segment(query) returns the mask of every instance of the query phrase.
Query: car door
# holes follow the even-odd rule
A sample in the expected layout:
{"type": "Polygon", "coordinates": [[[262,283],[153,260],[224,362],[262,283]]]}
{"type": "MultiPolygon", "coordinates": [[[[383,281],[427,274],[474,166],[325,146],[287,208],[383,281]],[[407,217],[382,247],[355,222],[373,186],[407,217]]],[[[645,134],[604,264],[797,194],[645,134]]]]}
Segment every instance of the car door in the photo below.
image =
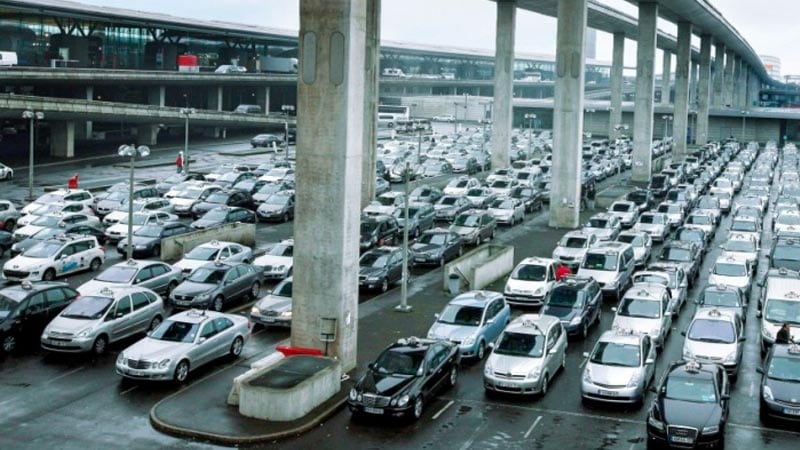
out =
{"type": "Polygon", "coordinates": [[[654,380],[653,376],[655,372],[655,363],[657,354],[655,346],[652,343],[650,336],[646,335],[642,336],[641,346],[642,362],[644,370],[643,380],[647,383],[652,379],[654,380]],[[648,363],[648,361],[653,361],[653,363],[648,363]]]}
{"type": "Polygon", "coordinates": [[[388,274],[388,278],[391,283],[395,283],[401,281],[403,268],[402,265],[403,260],[402,256],[401,251],[397,251],[392,253],[389,263],[388,274]]]}
{"type": "Polygon", "coordinates": [[[505,308],[505,304],[502,298],[497,298],[488,305],[485,317],[484,326],[485,328],[483,332],[487,344],[495,341],[496,339],[505,327],[507,316],[502,314],[505,308]]]}
{"type": "Polygon", "coordinates": [[[46,299],[46,317],[45,319],[48,323],[64,309],[68,305],[71,300],[70,295],[64,288],[56,287],[44,291],[46,299]]]}
{"type": "Polygon", "coordinates": [[[80,262],[75,253],[77,249],[75,244],[67,244],[57,256],[56,267],[57,274],[60,275],[66,274],[80,269],[80,262]]]}
{"type": "Polygon", "coordinates": [[[215,344],[213,358],[219,358],[228,355],[231,346],[234,338],[233,328],[234,324],[231,320],[225,317],[219,317],[214,319],[214,323],[216,334],[214,338],[215,344]]]}
{"type": "Polygon", "coordinates": [[[249,278],[247,276],[247,271],[244,267],[240,266],[236,266],[229,271],[226,277],[230,277],[229,280],[231,281],[230,285],[234,294],[233,296],[237,298],[247,292],[249,278]]]}
{"type": "Polygon", "coordinates": [[[44,292],[40,292],[31,296],[28,300],[27,305],[18,319],[18,334],[22,340],[29,341],[33,340],[38,337],[49,322],[49,312],[46,297],[44,292]]]}
{"type": "Polygon", "coordinates": [[[132,324],[131,329],[131,333],[143,333],[148,331],[149,326],[152,316],[153,309],[149,307],[150,303],[146,295],[142,292],[135,292],[130,295],[132,307],[131,320],[132,324]]]}
{"type": "Polygon", "coordinates": [[[197,364],[194,365],[195,368],[201,365],[205,364],[214,359],[216,348],[218,341],[217,339],[218,335],[213,319],[209,319],[202,324],[199,335],[197,339],[197,364]]]}
{"type": "Polygon", "coordinates": [[[551,380],[556,371],[558,362],[560,362],[558,341],[557,326],[555,323],[546,331],[546,350],[544,367],[551,380]]]}
{"type": "Polygon", "coordinates": [[[110,342],[118,341],[132,334],[134,329],[135,323],[132,316],[132,309],[130,296],[126,295],[118,300],[116,304],[109,312],[106,319],[111,322],[110,327],[110,342]]]}
{"type": "Polygon", "coordinates": [[[133,284],[139,286],[146,287],[155,291],[159,291],[154,286],[154,275],[152,270],[153,266],[148,266],[139,270],[134,279],[133,284]]]}

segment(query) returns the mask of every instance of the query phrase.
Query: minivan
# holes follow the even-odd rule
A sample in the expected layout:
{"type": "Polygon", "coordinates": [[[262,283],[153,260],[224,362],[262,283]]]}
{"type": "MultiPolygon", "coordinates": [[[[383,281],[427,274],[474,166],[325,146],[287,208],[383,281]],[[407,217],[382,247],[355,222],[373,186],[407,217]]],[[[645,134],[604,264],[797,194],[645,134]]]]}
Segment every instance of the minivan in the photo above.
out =
{"type": "Polygon", "coordinates": [[[586,276],[594,278],[599,284],[604,295],[611,296],[616,300],[620,299],[621,295],[630,283],[635,264],[634,251],[630,244],[616,241],[612,242],[602,242],[590,248],[585,254],[577,272],[578,276],[586,276]]]}

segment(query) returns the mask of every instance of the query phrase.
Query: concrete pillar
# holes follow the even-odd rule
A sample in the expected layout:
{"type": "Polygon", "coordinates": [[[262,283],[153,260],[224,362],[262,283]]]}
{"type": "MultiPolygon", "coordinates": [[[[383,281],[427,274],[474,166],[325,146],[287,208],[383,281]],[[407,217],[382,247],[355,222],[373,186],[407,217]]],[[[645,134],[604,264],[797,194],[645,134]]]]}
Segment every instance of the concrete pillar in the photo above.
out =
{"type": "Polygon", "coordinates": [[[732,107],[734,103],[733,102],[734,82],[735,52],[731,49],[727,49],[726,54],[724,82],[723,89],[724,90],[722,107],[732,107]]]}
{"type": "Polygon", "coordinates": [[[270,97],[271,91],[269,86],[264,86],[266,87],[261,87],[256,90],[256,104],[262,107],[264,111],[265,115],[269,114],[270,108],[270,97]]]}
{"type": "Polygon", "coordinates": [[[494,105],[492,133],[492,140],[493,146],[491,158],[492,169],[509,167],[510,161],[511,131],[513,124],[512,103],[513,99],[514,57],[516,10],[516,4],[512,1],[497,1],[495,73],[494,86],[494,105]]]}
{"type": "Polygon", "coordinates": [[[661,104],[666,106],[670,104],[671,80],[671,53],[667,50],[663,50],[662,71],[661,98],[661,104]]]}
{"type": "Polygon", "coordinates": [[[587,0],[559,0],[557,12],[556,70],[555,77],[555,95],[553,115],[553,158],[551,170],[553,182],[551,186],[549,226],[559,228],[576,228],[579,223],[581,188],[581,158],[584,100],[585,60],[584,54],[587,17],[587,0]]]}
{"type": "Polygon", "coordinates": [[[625,34],[621,32],[613,34],[613,45],[612,64],[610,72],[611,92],[611,100],[610,105],[611,107],[609,119],[609,129],[608,136],[612,139],[617,139],[621,133],[614,128],[622,122],[622,100],[623,80],[624,58],[625,34]]]}
{"type": "Polygon", "coordinates": [[[366,69],[365,76],[363,144],[364,142],[362,173],[362,181],[361,204],[362,209],[375,198],[376,178],[375,174],[376,168],[377,127],[379,76],[379,63],[381,0],[372,0],[367,3],[366,32],[366,69]]]}
{"type": "Polygon", "coordinates": [[[161,107],[165,107],[166,86],[157,86],[148,88],[148,105],[156,105],[161,107]]]}
{"type": "Polygon", "coordinates": [[[70,158],[74,157],[75,128],[75,121],[57,121],[55,122],[51,122],[51,128],[50,151],[51,155],[64,158],[70,158]]]}
{"type": "Polygon", "coordinates": [[[701,38],[700,59],[698,80],[697,123],[695,137],[697,145],[703,145],[708,142],[710,97],[711,53],[712,37],[708,34],[703,34],[701,38]]]}
{"type": "Polygon", "coordinates": [[[677,51],[675,77],[675,98],[673,118],[673,153],[673,159],[679,161],[685,157],[687,150],[687,136],[688,122],[690,75],[691,63],[691,48],[692,26],[690,22],[684,21],[679,21],[678,26],[677,51]]]}
{"type": "MultiPolygon", "coordinates": [[[[91,139],[93,131],[93,121],[87,120],[85,124],[84,130],[84,139],[91,139]]],[[[86,101],[94,101],[94,90],[93,86],[86,86],[86,101]]]]}
{"type": "Polygon", "coordinates": [[[344,372],[350,371],[356,364],[358,309],[358,273],[360,210],[364,114],[366,27],[367,0],[300,0],[297,151],[295,243],[293,309],[291,345],[327,350],[328,355],[338,359],[344,372]]]}
{"type": "Polygon", "coordinates": [[[689,91],[689,106],[691,110],[695,106],[697,102],[698,76],[699,64],[696,62],[691,62],[690,78],[689,91]]]}
{"type": "Polygon", "coordinates": [[[747,75],[749,71],[749,67],[742,58],[740,61],[741,63],[740,71],[738,79],[737,87],[739,92],[738,97],[739,100],[738,105],[740,108],[745,109],[748,107],[747,94],[747,75]]]}
{"type": "Polygon", "coordinates": [[[142,145],[153,146],[157,144],[157,140],[159,129],[159,125],[141,124],[136,127],[137,132],[137,136],[136,141],[137,145],[142,145]]]}
{"type": "Polygon", "coordinates": [[[640,2],[639,7],[639,32],[637,50],[637,73],[633,133],[632,173],[631,181],[638,185],[648,185],[651,176],[652,156],[651,150],[653,131],[653,107],[655,56],[658,4],[653,2],[640,2]]]}
{"type": "Polygon", "coordinates": [[[210,87],[208,90],[206,109],[210,110],[223,111],[223,94],[224,90],[223,86],[218,86],[214,87],[210,87]]]}
{"type": "Polygon", "coordinates": [[[724,104],[724,88],[725,76],[724,69],[725,47],[722,43],[715,43],[715,54],[713,72],[713,92],[711,96],[711,103],[712,107],[719,108],[724,104]]]}

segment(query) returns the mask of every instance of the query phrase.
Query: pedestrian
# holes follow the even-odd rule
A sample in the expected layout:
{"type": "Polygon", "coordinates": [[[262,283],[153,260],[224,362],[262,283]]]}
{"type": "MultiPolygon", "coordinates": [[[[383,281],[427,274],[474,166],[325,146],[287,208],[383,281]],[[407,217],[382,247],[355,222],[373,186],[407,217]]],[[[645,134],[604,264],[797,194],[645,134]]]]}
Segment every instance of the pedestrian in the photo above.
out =
{"type": "Polygon", "coordinates": [[[177,156],[176,161],[177,173],[181,173],[183,169],[183,151],[180,151],[177,156]]]}
{"type": "Polygon", "coordinates": [[[557,282],[558,281],[559,281],[566,276],[572,274],[571,269],[566,266],[562,264],[560,264],[556,270],[555,276],[557,282]]]}
{"type": "Polygon", "coordinates": [[[788,323],[784,323],[781,327],[777,333],[775,340],[775,344],[793,344],[795,343],[791,336],[790,327],[788,323]]]}

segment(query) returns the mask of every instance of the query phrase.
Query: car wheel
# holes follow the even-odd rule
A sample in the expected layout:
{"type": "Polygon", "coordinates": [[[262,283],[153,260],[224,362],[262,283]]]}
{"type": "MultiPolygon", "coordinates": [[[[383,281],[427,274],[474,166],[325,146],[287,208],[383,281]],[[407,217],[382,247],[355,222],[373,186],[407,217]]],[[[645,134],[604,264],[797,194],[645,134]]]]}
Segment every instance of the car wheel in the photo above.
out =
{"type": "Polygon", "coordinates": [[[387,278],[383,278],[382,282],[381,280],[380,291],[382,293],[384,293],[388,291],[389,284],[387,278]]]}
{"type": "Polygon", "coordinates": [[[451,368],[450,373],[448,379],[448,387],[452,388],[456,385],[458,377],[458,370],[457,368],[454,364],[451,368]]]}
{"type": "Polygon", "coordinates": [[[218,312],[221,312],[223,308],[223,297],[219,294],[213,301],[213,309],[218,312]]]}
{"type": "Polygon", "coordinates": [[[162,320],[161,316],[157,315],[152,319],[148,328],[148,331],[152,331],[156,329],[162,322],[162,320]]]}
{"type": "Polygon", "coordinates": [[[585,340],[588,336],[588,322],[584,322],[582,327],[581,334],[582,338],[585,340]]]}
{"type": "Polygon", "coordinates": [[[477,360],[479,361],[483,360],[483,359],[485,355],[485,344],[482,340],[479,344],[476,355],[477,360]]]}
{"type": "Polygon", "coordinates": [[[288,212],[286,212],[283,217],[283,221],[284,223],[289,222],[290,218],[290,216],[288,212]]]}
{"type": "Polygon", "coordinates": [[[173,378],[176,382],[181,383],[185,382],[188,377],[189,371],[189,362],[186,360],[181,360],[176,367],[173,378]]]}
{"type": "Polygon", "coordinates": [[[160,257],[161,253],[161,249],[160,245],[156,245],[153,249],[152,253],[153,257],[157,257],[156,258],[160,257]]]}
{"type": "Polygon", "coordinates": [[[2,349],[5,354],[10,354],[14,352],[17,346],[17,342],[15,336],[11,335],[6,335],[2,341],[2,349]]]}
{"type": "Polygon", "coordinates": [[[54,279],[56,274],[54,269],[50,268],[43,273],[42,279],[44,281],[51,281],[54,279]]]}
{"type": "Polygon", "coordinates": [[[90,270],[92,271],[98,271],[102,263],[100,259],[99,258],[95,258],[91,261],[90,266],[90,270]]]}
{"type": "Polygon", "coordinates": [[[244,343],[242,337],[237,336],[234,340],[231,345],[230,352],[230,356],[234,357],[238,357],[241,355],[243,348],[244,343]]]}
{"type": "Polygon", "coordinates": [[[251,286],[250,295],[251,299],[257,299],[259,295],[260,291],[260,283],[256,282],[251,286]]]}
{"type": "Polygon", "coordinates": [[[16,223],[15,222],[13,219],[9,219],[4,223],[3,228],[5,231],[9,231],[9,232],[13,230],[16,223]]]}
{"type": "Polygon", "coordinates": [[[560,366],[562,370],[565,370],[566,368],[566,353],[565,351],[562,355],[561,365],[560,366]]]}
{"type": "Polygon", "coordinates": [[[543,397],[547,394],[549,379],[548,381],[549,376],[545,373],[543,377],[541,389],[541,396],[543,397]]]}
{"type": "Polygon", "coordinates": [[[423,412],[424,406],[423,400],[421,395],[418,395],[414,401],[413,414],[414,419],[417,420],[421,418],[423,412]]]}
{"type": "Polygon", "coordinates": [[[108,342],[108,338],[104,335],[100,335],[102,336],[97,337],[94,342],[92,348],[92,352],[96,355],[100,355],[104,354],[107,348],[108,342]]]}

